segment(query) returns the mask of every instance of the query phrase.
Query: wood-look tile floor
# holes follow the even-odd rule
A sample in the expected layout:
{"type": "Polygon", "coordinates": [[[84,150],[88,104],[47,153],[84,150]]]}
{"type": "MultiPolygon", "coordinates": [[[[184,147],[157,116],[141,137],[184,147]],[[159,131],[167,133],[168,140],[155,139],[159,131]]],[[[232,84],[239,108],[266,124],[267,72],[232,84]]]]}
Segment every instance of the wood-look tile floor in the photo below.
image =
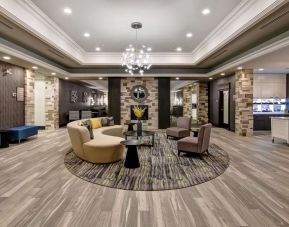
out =
{"type": "Polygon", "coordinates": [[[82,180],[74,176],[67,171],[63,163],[63,157],[70,148],[67,132],[64,128],[60,130],[40,133],[37,139],[31,139],[19,145],[13,145],[9,148],[0,150],[0,226],[45,226],[50,227],[59,226],[63,227],[67,226],[86,227],[90,226],[133,227],[162,227],[201,226],[199,227],[240,226],[260,227],[269,226],[289,226],[289,149],[285,143],[272,144],[269,135],[261,135],[248,138],[237,137],[231,132],[221,129],[213,129],[212,142],[220,146],[229,153],[231,160],[230,166],[224,174],[209,182],[193,187],[177,190],[154,192],[139,192],[118,190],[95,185],[82,180]]]}

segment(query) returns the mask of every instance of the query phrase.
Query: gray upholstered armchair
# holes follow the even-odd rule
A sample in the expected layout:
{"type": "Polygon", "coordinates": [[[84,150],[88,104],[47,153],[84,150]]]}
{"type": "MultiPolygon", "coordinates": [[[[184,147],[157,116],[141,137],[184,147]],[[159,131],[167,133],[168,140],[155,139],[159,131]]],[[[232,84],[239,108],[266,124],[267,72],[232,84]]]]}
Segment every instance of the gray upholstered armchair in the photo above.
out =
{"type": "Polygon", "coordinates": [[[191,117],[179,117],[177,120],[177,127],[175,127],[167,128],[166,132],[167,136],[167,138],[170,137],[179,138],[177,139],[182,138],[189,136],[190,136],[191,122],[191,117]]]}
{"type": "Polygon", "coordinates": [[[202,126],[201,127],[198,136],[199,137],[191,137],[193,136],[186,137],[177,141],[178,155],[179,157],[181,152],[190,153],[197,153],[201,154],[208,151],[210,139],[212,124],[206,124],[202,126]]]}

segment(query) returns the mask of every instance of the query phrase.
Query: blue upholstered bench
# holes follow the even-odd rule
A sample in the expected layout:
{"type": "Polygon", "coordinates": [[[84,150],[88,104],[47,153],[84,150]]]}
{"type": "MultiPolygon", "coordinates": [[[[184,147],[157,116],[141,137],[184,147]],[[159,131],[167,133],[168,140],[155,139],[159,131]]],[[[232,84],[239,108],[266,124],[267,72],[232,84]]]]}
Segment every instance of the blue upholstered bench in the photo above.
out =
{"type": "Polygon", "coordinates": [[[37,126],[29,125],[24,125],[26,126],[22,126],[9,129],[8,132],[9,140],[12,141],[18,141],[19,144],[22,139],[25,139],[31,136],[37,135],[38,133],[38,128],[37,126]]]}

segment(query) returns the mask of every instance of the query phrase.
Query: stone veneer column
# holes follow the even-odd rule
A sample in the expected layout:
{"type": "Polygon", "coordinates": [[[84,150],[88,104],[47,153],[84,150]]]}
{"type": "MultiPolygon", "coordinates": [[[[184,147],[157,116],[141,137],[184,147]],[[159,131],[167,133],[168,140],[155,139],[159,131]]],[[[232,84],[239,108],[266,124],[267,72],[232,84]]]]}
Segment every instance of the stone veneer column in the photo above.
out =
{"type": "Polygon", "coordinates": [[[183,90],[183,116],[190,117],[192,116],[192,96],[193,90],[192,85],[187,85],[189,86],[185,86],[183,90]]]}
{"type": "Polygon", "coordinates": [[[133,105],[148,105],[148,112],[149,116],[147,121],[143,121],[143,124],[144,128],[153,129],[157,129],[158,127],[158,80],[154,78],[122,78],[121,81],[121,124],[123,125],[126,121],[131,119],[130,112],[130,106],[133,105]],[[136,85],[142,85],[146,87],[149,93],[149,95],[147,99],[142,103],[138,103],[131,98],[130,94],[131,88],[136,85]]]}
{"type": "Polygon", "coordinates": [[[35,115],[34,111],[34,89],[35,75],[33,71],[27,70],[25,72],[25,94],[25,124],[34,124],[35,115]]]}
{"type": "Polygon", "coordinates": [[[241,70],[237,71],[235,75],[236,79],[236,98],[235,103],[236,107],[235,118],[235,133],[240,136],[252,136],[253,134],[253,79],[253,70],[249,69],[250,70],[241,70]]]}
{"type": "Polygon", "coordinates": [[[198,124],[204,124],[208,123],[208,83],[204,82],[199,82],[198,85],[198,97],[197,108],[197,112],[198,124]]]}
{"type": "Polygon", "coordinates": [[[59,128],[59,79],[55,77],[46,77],[45,80],[45,113],[46,129],[55,129],[59,128]]]}

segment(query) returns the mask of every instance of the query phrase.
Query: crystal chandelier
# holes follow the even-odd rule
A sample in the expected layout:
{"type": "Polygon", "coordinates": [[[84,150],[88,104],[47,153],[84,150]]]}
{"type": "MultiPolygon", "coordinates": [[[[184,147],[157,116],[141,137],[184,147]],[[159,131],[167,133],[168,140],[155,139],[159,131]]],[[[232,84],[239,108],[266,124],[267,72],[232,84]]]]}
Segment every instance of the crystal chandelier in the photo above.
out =
{"type": "Polygon", "coordinates": [[[145,71],[150,69],[151,65],[151,56],[146,52],[151,50],[152,49],[145,47],[147,46],[143,45],[140,47],[138,45],[138,29],[142,28],[142,24],[138,22],[135,22],[131,24],[131,28],[135,29],[136,33],[136,41],[135,45],[129,45],[126,49],[124,53],[122,55],[122,66],[125,67],[125,71],[133,76],[136,73],[140,73],[138,74],[143,75],[145,71]]]}

